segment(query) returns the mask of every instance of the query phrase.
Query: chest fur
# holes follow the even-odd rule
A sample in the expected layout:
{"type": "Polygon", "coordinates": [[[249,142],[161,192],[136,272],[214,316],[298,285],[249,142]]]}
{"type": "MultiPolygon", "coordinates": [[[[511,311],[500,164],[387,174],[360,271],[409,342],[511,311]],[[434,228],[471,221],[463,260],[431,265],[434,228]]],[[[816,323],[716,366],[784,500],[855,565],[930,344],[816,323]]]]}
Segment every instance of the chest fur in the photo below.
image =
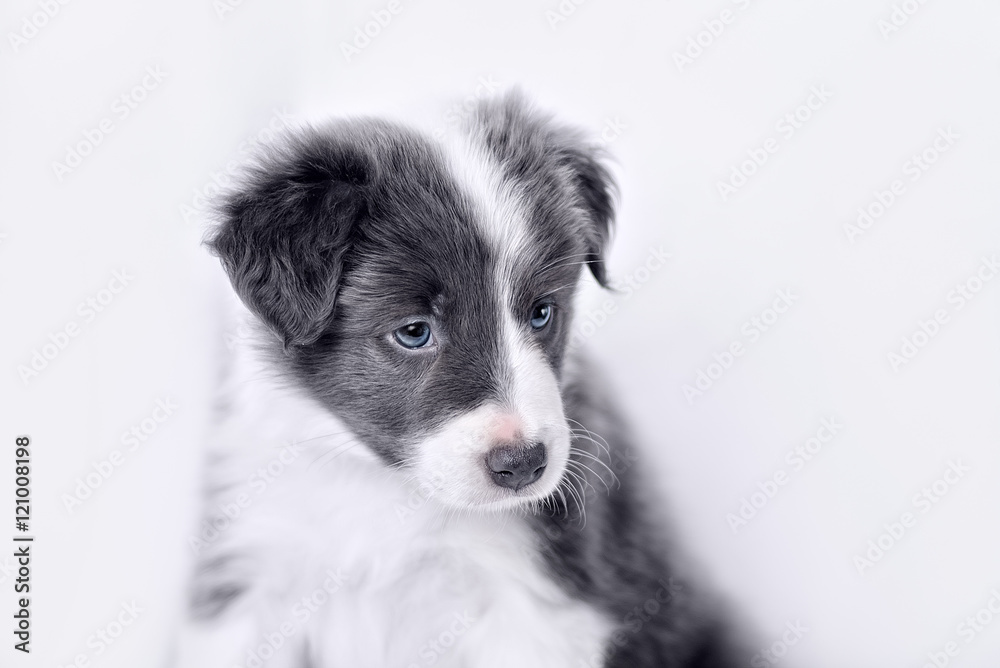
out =
{"type": "Polygon", "coordinates": [[[220,453],[212,473],[220,490],[211,505],[221,510],[241,493],[250,501],[205,550],[202,587],[242,592],[213,623],[231,647],[239,646],[234,665],[254,666],[253,656],[273,655],[263,665],[274,668],[465,666],[596,666],[610,629],[609,621],[588,605],[568,597],[545,567],[534,535],[517,515],[476,514],[444,508],[434,500],[434,488],[416,486],[366,453],[333,418],[285,398],[269,406],[283,411],[282,425],[296,424],[294,431],[268,423],[260,413],[231,416],[218,441],[220,453]]]}

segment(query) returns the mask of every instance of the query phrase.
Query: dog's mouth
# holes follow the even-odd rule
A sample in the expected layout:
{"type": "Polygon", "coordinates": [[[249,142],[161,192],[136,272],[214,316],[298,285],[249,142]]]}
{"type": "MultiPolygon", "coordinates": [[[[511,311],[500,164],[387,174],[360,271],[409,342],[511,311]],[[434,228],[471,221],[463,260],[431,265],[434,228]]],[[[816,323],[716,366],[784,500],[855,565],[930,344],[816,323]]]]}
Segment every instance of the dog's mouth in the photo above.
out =
{"type": "Polygon", "coordinates": [[[533,480],[516,486],[504,484],[498,485],[490,474],[490,480],[475,481],[473,485],[462,485],[456,489],[443,485],[436,489],[433,498],[442,504],[449,507],[483,511],[493,511],[497,512],[532,507],[537,503],[555,494],[564,474],[558,470],[564,468],[547,465],[532,474],[533,480]]]}
{"type": "MultiPolygon", "coordinates": [[[[473,509],[481,511],[501,511],[530,506],[554,494],[561,483],[568,465],[569,451],[569,431],[565,429],[541,429],[535,438],[486,444],[480,439],[449,438],[452,434],[441,433],[420,443],[417,449],[419,453],[412,461],[413,479],[428,492],[427,496],[447,507],[473,509]]],[[[477,416],[467,416],[471,423],[477,416]]]]}
{"type": "Polygon", "coordinates": [[[484,512],[503,512],[507,511],[532,508],[555,493],[558,486],[558,481],[553,487],[532,484],[521,489],[501,493],[498,498],[474,500],[460,506],[472,510],[484,512]]]}

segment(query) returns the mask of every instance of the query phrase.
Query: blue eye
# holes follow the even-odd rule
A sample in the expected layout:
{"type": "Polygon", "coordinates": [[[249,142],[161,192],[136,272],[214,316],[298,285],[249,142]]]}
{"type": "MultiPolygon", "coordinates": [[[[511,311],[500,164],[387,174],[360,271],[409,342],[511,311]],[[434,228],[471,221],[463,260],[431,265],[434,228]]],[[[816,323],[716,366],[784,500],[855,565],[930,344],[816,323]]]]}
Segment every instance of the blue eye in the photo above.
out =
{"type": "Polygon", "coordinates": [[[531,315],[530,324],[533,329],[539,330],[546,326],[551,319],[553,307],[548,304],[539,304],[534,307],[531,315]]]}
{"type": "Polygon", "coordinates": [[[414,349],[423,347],[429,344],[431,340],[431,330],[430,325],[426,322],[414,322],[399,328],[393,332],[394,337],[397,342],[404,347],[410,349],[414,349]]]}

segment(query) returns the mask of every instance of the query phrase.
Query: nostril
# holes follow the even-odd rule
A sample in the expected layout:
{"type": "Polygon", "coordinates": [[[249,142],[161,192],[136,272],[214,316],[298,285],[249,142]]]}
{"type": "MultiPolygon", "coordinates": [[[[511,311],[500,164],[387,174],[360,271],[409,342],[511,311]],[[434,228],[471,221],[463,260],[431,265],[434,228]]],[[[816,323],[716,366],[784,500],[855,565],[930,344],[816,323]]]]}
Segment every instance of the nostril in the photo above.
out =
{"type": "Polygon", "coordinates": [[[538,480],[544,473],[547,463],[547,456],[545,446],[540,443],[533,443],[525,447],[507,446],[498,447],[489,451],[486,456],[486,465],[494,482],[500,486],[517,490],[538,480]]]}

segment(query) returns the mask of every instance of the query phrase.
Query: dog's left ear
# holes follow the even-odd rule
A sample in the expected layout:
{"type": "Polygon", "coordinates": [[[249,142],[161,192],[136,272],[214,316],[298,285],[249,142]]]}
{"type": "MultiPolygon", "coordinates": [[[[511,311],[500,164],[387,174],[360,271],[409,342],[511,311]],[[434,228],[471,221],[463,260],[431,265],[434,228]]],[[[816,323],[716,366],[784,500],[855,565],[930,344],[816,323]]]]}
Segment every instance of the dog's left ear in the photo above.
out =
{"type": "Polygon", "coordinates": [[[573,213],[572,225],[578,225],[585,245],[584,259],[597,281],[608,288],[604,259],[613,229],[618,188],[605,163],[605,152],[583,133],[574,128],[564,126],[547,113],[536,109],[518,88],[499,96],[481,101],[467,123],[471,129],[514,178],[520,178],[540,184],[541,197],[557,197],[555,190],[567,191],[573,213]]]}
{"type": "Polygon", "coordinates": [[[584,233],[588,251],[587,264],[596,280],[605,288],[609,287],[604,259],[612,234],[616,210],[617,186],[610,172],[604,164],[604,155],[602,150],[587,143],[582,136],[575,133],[567,133],[563,138],[561,161],[570,174],[570,179],[580,206],[585,212],[588,218],[584,233]]]}

